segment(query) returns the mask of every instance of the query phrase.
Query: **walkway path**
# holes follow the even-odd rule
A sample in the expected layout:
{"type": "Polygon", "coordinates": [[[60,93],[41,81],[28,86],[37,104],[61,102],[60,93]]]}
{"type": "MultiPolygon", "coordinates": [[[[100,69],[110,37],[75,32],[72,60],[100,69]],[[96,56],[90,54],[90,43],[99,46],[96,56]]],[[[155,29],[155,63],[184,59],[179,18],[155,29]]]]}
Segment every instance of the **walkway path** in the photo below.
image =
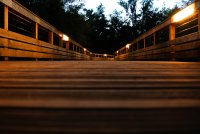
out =
{"type": "Polygon", "coordinates": [[[51,62],[48,61],[44,62],[0,62],[0,134],[11,134],[15,133],[26,134],[31,134],[35,133],[48,134],[54,133],[58,134],[62,133],[77,134],[97,134],[104,133],[123,134],[128,133],[163,134],[168,133],[172,134],[200,132],[200,128],[199,124],[200,120],[200,63],[186,62],[158,62],[126,61],[122,62],[118,61],[65,61],[51,62]]]}

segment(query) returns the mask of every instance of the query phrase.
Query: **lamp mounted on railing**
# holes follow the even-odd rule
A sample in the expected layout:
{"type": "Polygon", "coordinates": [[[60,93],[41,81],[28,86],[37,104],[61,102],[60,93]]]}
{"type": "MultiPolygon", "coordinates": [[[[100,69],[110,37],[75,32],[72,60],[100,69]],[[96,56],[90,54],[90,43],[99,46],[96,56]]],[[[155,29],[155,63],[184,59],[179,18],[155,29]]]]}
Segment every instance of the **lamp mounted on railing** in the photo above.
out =
{"type": "Polygon", "coordinates": [[[69,37],[67,35],[63,34],[63,40],[65,41],[69,41],[69,37]]]}
{"type": "Polygon", "coordinates": [[[195,3],[185,8],[179,12],[175,14],[172,18],[172,23],[176,23],[181,21],[193,15],[195,11],[195,3]]]}

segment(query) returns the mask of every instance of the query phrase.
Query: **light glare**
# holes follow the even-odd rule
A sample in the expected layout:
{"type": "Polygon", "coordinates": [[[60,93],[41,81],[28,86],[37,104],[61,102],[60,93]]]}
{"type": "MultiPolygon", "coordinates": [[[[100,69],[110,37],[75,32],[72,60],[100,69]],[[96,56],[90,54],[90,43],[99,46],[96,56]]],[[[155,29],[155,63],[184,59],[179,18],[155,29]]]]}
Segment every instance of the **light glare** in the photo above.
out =
{"type": "Polygon", "coordinates": [[[130,44],[127,44],[126,47],[128,50],[130,46],[130,44]]]}
{"type": "Polygon", "coordinates": [[[68,36],[63,34],[63,40],[65,41],[69,41],[69,37],[68,36]]]}
{"type": "Polygon", "coordinates": [[[182,10],[176,14],[174,15],[172,19],[173,23],[178,22],[188,17],[194,13],[195,12],[195,8],[194,4],[192,5],[191,5],[188,7],[182,10]]]}

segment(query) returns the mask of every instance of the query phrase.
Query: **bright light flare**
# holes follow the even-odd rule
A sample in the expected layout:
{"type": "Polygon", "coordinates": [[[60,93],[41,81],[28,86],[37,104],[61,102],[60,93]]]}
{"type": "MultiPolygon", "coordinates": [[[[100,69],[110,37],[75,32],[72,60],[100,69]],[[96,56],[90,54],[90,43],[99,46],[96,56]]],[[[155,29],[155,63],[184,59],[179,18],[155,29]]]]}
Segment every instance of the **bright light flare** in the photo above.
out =
{"type": "Polygon", "coordinates": [[[130,46],[130,44],[127,44],[126,47],[128,50],[130,46]]]}
{"type": "Polygon", "coordinates": [[[86,50],[88,49],[84,48],[84,52],[88,51],[86,50]]]}
{"type": "Polygon", "coordinates": [[[69,37],[68,36],[63,34],[63,40],[65,41],[69,41],[69,37]]]}
{"type": "Polygon", "coordinates": [[[107,54],[104,54],[104,57],[107,57],[107,54]]]}
{"type": "Polygon", "coordinates": [[[175,23],[185,19],[186,18],[192,15],[193,13],[194,15],[195,9],[195,4],[193,4],[189,6],[179,12],[172,17],[172,22],[175,23]]]}

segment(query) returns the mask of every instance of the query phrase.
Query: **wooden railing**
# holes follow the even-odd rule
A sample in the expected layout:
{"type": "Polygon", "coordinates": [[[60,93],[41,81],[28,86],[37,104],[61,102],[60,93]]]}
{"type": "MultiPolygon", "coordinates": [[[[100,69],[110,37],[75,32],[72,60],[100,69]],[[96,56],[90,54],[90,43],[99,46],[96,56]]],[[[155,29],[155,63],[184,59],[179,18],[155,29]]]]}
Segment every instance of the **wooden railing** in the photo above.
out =
{"type": "Polygon", "coordinates": [[[0,0],[0,13],[1,17],[0,30],[0,59],[4,60],[15,59],[34,59],[38,60],[43,59],[68,60],[66,59],[75,60],[90,60],[90,52],[85,48],[78,43],[71,39],[67,36],[39,17],[15,1],[13,0],[0,0]],[[68,37],[66,40],[64,37],[68,37]]]}
{"type": "Polygon", "coordinates": [[[194,3],[183,9],[179,12],[170,18],[169,17],[166,21],[150,30],[132,41],[122,48],[115,52],[115,59],[118,60],[199,60],[200,58],[199,51],[200,53],[200,42],[199,44],[200,38],[199,34],[200,28],[200,13],[199,15],[200,9],[199,10],[200,5],[200,1],[195,1],[194,3]],[[177,21],[175,17],[181,13],[183,13],[186,11],[192,12],[192,14],[190,15],[185,17],[178,21],[177,21]]]}
{"type": "Polygon", "coordinates": [[[114,59],[114,55],[104,54],[92,53],[91,56],[91,60],[98,61],[105,61],[105,60],[109,61],[113,61],[114,59]]]}

